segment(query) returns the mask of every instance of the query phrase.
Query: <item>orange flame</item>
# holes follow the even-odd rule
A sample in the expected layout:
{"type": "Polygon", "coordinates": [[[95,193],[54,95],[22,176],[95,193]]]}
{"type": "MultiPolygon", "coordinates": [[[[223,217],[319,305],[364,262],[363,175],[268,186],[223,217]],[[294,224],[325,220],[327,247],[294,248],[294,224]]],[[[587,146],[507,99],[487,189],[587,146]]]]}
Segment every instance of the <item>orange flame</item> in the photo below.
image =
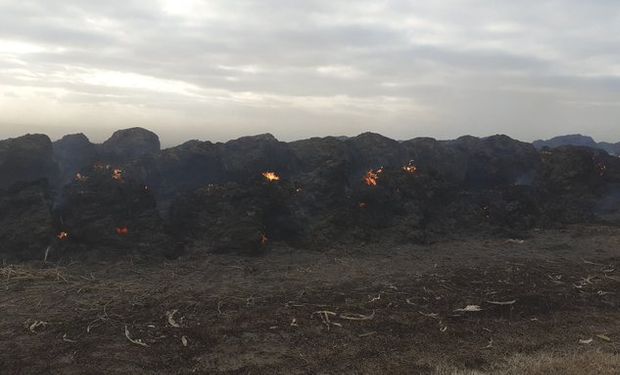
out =
{"type": "Polygon", "coordinates": [[[268,244],[268,240],[269,241],[267,236],[263,233],[264,234],[261,234],[260,242],[261,246],[266,246],[268,244]]]}
{"type": "Polygon", "coordinates": [[[123,173],[122,169],[114,169],[113,172],[112,177],[115,181],[116,180],[120,182],[123,182],[123,173]]]}
{"type": "Polygon", "coordinates": [[[276,182],[280,180],[280,176],[279,176],[274,172],[265,172],[261,174],[263,175],[263,177],[270,182],[276,182]]]}
{"type": "Polygon", "coordinates": [[[120,236],[124,236],[128,235],[129,231],[127,227],[117,227],[116,229],[116,233],[120,236]]]}
{"type": "Polygon", "coordinates": [[[406,165],[401,169],[407,173],[412,174],[416,174],[418,171],[418,169],[413,160],[406,165]]]}
{"type": "Polygon", "coordinates": [[[69,235],[67,232],[61,231],[63,232],[60,232],[57,236],[58,239],[60,240],[64,240],[68,239],[69,235]]]}
{"type": "Polygon", "coordinates": [[[368,171],[364,177],[364,182],[369,186],[373,187],[378,185],[379,174],[383,173],[383,167],[380,168],[376,170],[372,170],[368,171]]]}

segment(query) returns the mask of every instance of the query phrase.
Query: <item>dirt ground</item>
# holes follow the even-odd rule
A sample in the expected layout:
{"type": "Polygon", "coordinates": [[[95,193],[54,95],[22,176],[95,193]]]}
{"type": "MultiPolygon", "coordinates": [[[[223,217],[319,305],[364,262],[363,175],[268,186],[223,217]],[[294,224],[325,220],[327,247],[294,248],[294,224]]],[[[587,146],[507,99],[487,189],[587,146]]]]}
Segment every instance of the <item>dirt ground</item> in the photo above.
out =
{"type": "Polygon", "coordinates": [[[176,260],[156,263],[134,258],[98,263],[70,262],[3,265],[0,272],[0,374],[215,374],[486,374],[616,374],[620,373],[620,227],[582,226],[559,230],[530,232],[522,241],[503,239],[472,239],[417,246],[334,248],[319,252],[274,248],[262,257],[215,255],[189,256],[176,260]]]}

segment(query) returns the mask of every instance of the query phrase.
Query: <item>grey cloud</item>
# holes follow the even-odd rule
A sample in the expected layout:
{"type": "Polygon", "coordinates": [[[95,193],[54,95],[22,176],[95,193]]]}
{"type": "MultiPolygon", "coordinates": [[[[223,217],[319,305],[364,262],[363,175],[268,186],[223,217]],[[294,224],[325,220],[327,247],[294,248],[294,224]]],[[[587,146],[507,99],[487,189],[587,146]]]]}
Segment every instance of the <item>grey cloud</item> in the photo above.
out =
{"type": "MultiPolygon", "coordinates": [[[[179,123],[186,123],[187,139],[202,121],[213,133],[225,138],[229,128],[230,136],[267,131],[289,138],[312,135],[303,127],[310,121],[320,121],[311,130],[351,134],[368,130],[383,131],[396,138],[407,138],[414,134],[446,137],[469,133],[480,135],[502,132],[528,139],[550,135],[539,125],[552,124],[546,129],[589,132],[600,138],[620,139],[613,117],[618,110],[604,104],[620,101],[620,54],[615,47],[620,40],[620,11],[613,1],[548,0],[498,3],[488,0],[426,2],[361,0],[356,2],[315,0],[294,3],[282,0],[238,0],[194,1],[195,10],[168,14],[158,1],[141,0],[0,1],[0,86],[7,86],[0,120],[0,137],[7,135],[2,124],[15,122],[11,106],[16,114],[37,89],[48,90],[52,105],[38,94],[42,109],[49,105],[68,109],[56,122],[92,113],[94,118],[80,122],[108,128],[111,121],[152,121],[157,131],[167,134],[166,125],[179,129],[179,123]],[[123,117],[123,111],[99,125],[97,108],[126,108],[134,115],[123,117]],[[3,41],[39,46],[41,50],[21,51],[1,50],[3,41]],[[132,83],[106,81],[109,72],[137,76],[117,76],[116,80],[137,79],[132,83]],[[364,112],[362,103],[380,103],[364,112]],[[156,111],[167,111],[164,124],[156,111]],[[24,71],[36,79],[23,78],[24,71]]],[[[188,1],[169,2],[173,7],[188,1]]],[[[26,120],[40,123],[40,117],[26,120]]]]}

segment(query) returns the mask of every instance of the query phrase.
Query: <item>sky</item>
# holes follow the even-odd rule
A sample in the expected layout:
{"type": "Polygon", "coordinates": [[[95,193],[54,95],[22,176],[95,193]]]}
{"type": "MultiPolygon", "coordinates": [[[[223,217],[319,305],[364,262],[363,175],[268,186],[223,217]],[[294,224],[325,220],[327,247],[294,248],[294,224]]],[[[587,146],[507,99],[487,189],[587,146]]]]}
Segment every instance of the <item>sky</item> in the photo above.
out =
{"type": "Polygon", "coordinates": [[[156,131],[166,146],[192,139],[223,141],[241,136],[270,132],[283,141],[329,135],[355,135],[369,130],[400,140],[423,136],[445,139],[467,134],[482,136],[504,134],[527,141],[562,134],[585,133],[599,140],[620,141],[620,8],[616,0],[523,0],[517,1],[477,0],[410,1],[398,0],[105,0],[0,0],[0,139],[39,131],[56,139],[67,133],[84,132],[92,141],[102,142],[116,129],[140,126],[156,131]]]}

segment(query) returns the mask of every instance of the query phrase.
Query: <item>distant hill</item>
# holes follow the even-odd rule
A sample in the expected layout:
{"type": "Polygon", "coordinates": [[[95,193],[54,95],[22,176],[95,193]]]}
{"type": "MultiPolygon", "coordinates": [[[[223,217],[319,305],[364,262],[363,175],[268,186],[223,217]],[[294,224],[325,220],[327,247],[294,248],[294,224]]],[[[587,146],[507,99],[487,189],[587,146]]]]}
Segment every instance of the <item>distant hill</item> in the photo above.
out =
{"type": "Polygon", "coordinates": [[[602,142],[597,142],[591,137],[578,134],[573,134],[571,135],[567,135],[555,137],[547,140],[538,140],[533,142],[534,147],[541,149],[545,147],[554,148],[567,145],[588,147],[601,149],[613,155],[620,155],[620,142],[616,143],[602,142]]]}

